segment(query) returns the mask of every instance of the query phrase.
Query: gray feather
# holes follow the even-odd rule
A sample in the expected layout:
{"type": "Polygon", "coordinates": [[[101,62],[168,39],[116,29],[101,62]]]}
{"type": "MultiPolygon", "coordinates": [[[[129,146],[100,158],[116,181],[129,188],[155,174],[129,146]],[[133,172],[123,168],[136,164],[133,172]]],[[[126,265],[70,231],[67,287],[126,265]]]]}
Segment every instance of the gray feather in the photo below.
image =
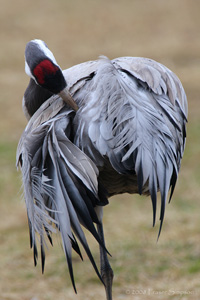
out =
{"type": "MultiPolygon", "coordinates": [[[[126,57],[110,60],[103,56],[99,60],[87,62],[68,69],[63,72],[69,91],[80,109],[76,112],[66,107],[65,103],[57,96],[53,96],[42,104],[30,119],[20,140],[17,151],[17,165],[21,166],[26,204],[29,223],[31,247],[33,247],[35,265],[38,257],[36,234],[40,236],[42,266],[44,270],[46,239],[52,243],[51,234],[59,228],[73,286],[76,291],[74,279],[71,254],[73,248],[82,258],[77,240],[79,240],[86,252],[98,276],[102,280],[91,253],[81,225],[87,228],[98,242],[102,245],[93,223],[98,223],[100,216],[96,214],[96,207],[107,204],[107,196],[128,192],[150,195],[153,209],[153,226],[156,220],[157,192],[160,191],[161,199],[160,224],[159,235],[162,227],[168,193],[171,187],[170,200],[174,191],[185,145],[187,114],[187,99],[183,88],[177,76],[164,66],[150,59],[126,57]]],[[[27,115],[28,108],[26,106],[28,99],[24,99],[24,109],[27,115]]],[[[43,102],[44,99],[36,99],[37,103],[43,102]]],[[[25,98],[31,93],[27,90],[25,98]]]]}

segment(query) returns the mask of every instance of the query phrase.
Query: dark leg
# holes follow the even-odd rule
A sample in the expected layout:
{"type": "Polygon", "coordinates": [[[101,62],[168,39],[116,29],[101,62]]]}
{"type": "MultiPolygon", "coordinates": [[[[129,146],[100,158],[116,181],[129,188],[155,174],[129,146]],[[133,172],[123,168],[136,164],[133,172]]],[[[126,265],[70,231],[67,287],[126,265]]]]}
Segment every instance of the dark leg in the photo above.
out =
{"type": "MultiPolygon", "coordinates": [[[[100,256],[101,274],[102,278],[105,285],[106,295],[107,300],[112,300],[112,285],[114,274],[109,262],[108,258],[107,253],[104,248],[103,249],[100,245],[100,256]]],[[[97,225],[97,228],[99,236],[105,246],[103,227],[102,223],[101,223],[97,225]]]]}

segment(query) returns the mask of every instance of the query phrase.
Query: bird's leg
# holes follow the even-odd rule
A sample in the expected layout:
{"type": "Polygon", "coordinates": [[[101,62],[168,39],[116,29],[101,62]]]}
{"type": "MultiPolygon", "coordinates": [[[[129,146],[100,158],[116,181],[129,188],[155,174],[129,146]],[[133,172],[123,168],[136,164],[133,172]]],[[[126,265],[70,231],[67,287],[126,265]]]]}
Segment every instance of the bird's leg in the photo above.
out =
{"type": "MultiPolygon", "coordinates": [[[[100,260],[101,274],[103,281],[105,285],[106,295],[107,300],[112,300],[112,285],[114,274],[109,262],[106,250],[100,244],[100,260]]],[[[105,246],[105,241],[104,239],[103,226],[101,222],[98,225],[97,223],[97,228],[99,236],[104,246],[105,246]]]]}

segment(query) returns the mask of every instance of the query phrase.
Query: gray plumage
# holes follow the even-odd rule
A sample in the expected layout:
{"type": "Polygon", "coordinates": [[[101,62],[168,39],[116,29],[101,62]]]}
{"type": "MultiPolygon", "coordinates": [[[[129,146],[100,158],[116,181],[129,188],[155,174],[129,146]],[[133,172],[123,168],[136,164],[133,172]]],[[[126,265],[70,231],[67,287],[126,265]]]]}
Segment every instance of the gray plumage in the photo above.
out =
{"type": "MultiPolygon", "coordinates": [[[[72,266],[71,253],[72,248],[82,257],[77,241],[79,240],[89,257],[100,279],[101,277],[92,256],[83,231],[81,225],[87,228],[101,245],[105,248],[93,224],[101,222],[101,207],[107,204],[107,197],[123,193],[136,193],[150,195],[153,208],[153,226],[155,222],[156,216],[157,192],[160,191],[161,197],[160,226],[159,235],[162,226],[168,192],[171,188],[170,200],[173,193],[177,179],[185,144],[187,113],[187,99],[181,83],[175,74],[164,66],[152,60],[144,58],[123,57],[111,60],[105,57],[101,57],[95,61],[83,63],[63,71],[68,90],[79,108],[76,112],[67,105],[58,94],[48,99],[38,98],[27,90],[23,101],[25,113],[30,119],[18,145],[17,154],[17,165],[21,166],[23,178],[24,192],[30,228],[31,244],[34,249],[35,264],[37,260],[37,239],[35,233],[39,233],[42,257],[42,264],[44,269],[44,247],[46,243],[45,236],[51,241],[51,233],[56,231],[56,227],[60,231],[72,281],[75,289],[72,266]],[[33,107],[38,107],[34,114],[29,104],[35,101],[33,107]]],[[[34,89],[35,82],[31,78],[34,89]]]]}

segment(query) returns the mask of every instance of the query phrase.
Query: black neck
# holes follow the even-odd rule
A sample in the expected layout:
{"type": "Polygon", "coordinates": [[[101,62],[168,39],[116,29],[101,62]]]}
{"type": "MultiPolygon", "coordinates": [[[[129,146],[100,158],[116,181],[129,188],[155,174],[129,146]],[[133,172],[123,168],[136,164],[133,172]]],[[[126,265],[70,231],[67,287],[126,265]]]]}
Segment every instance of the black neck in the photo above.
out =
{"type": "Polygon", "coordinates": [[[36,84],[34,80],[31,78],[28,86],[24,94],[24,103],[27,110],[30,116],[32,116],[43,103],[49,98],[53,95],[53,93],[43,88],[36,84]]]}

